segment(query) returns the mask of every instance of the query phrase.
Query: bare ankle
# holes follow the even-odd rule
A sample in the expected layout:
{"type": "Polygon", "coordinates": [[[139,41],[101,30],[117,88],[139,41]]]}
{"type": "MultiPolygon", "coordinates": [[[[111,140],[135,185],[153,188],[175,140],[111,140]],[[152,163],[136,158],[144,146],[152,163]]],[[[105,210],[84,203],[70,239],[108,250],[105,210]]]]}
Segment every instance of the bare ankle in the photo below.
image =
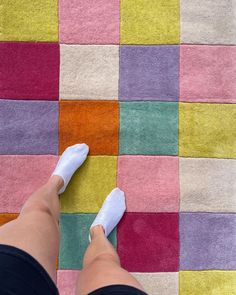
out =
{"type": "Polygon", "coordinates": [[[97,226],[93,226],[90,230],[90,233],[91,239],[94,239],[96,236],[105,235],[105,233],[104,229],[102,225],[95,225],[97,226]]]}
{"type": "Polygon", "coordinates": [[[47,183],[47,185],[49,185],[57,190],[58,193],[59,191],[63,186],[64,184],[63,178],[62,180],[62,177],[55,175],[54,175],[50,177],[47,183]]]}

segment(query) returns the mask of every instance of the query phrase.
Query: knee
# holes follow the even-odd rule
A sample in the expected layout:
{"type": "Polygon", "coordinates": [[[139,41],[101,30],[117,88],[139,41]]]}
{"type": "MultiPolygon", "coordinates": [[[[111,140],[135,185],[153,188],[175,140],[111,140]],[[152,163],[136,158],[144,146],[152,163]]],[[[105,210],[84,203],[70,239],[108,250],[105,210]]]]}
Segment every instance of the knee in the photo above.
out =
{"type": "Polygon", "coordinates": [[[19,217],[18,215],[19,220],[27,220],[25,219],[31,220],[31,223],[41,223],[45,224],[46,221],[47,226],[43,229],[49,231],[54,230],[56,231],[58,236],[60,235],[60,230],[57,218],[54,215],[51,211],[47,204],[43,201],[34,200],[33,202],[27,203],[24,205],[21,211],[19,217]]]}

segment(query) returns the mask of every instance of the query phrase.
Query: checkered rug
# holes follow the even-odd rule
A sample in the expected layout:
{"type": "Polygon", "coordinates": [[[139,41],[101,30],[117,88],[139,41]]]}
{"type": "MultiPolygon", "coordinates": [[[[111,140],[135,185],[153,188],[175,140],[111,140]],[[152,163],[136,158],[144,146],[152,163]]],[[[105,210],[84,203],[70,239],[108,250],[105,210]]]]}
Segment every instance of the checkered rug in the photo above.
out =
{"type": "Polygon", "coordinates": [[[0,30],[0,225],[15,219],[25,201],[31,193],[48,179],[64,149],[69,145],[84,142],[90,146],[90,154],[87,160],[75,175],[61,199],[61,244],[58,267],[58,287],[62,295],[73,295],[76,277],[82,268],[82,258],[88,244],[88,230],[105,197],[117,185],[126,192],[127,211],[119,225],[109,237],[119,254],[122,266],[133,274],[144,286],[150,295],[236,295],[236,103],[236,1],[219,0],[69,0],[2,0],[0,10],[1,17],[0,30]]]}

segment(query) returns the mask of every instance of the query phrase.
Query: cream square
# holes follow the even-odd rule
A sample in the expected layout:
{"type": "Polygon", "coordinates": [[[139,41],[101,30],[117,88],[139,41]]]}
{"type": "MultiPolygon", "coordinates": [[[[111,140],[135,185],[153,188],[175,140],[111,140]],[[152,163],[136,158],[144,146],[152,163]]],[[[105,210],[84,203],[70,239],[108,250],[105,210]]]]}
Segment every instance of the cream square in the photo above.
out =
{"type": "Polygon", "coordinates": [[[115,45],[60,45],[60,57],[61,61],[60,68],[60,98],[64,99],[97,100],[95,99],[108,100],[117,100],[118,98],[119,61],[119,47],[115,45]]]}

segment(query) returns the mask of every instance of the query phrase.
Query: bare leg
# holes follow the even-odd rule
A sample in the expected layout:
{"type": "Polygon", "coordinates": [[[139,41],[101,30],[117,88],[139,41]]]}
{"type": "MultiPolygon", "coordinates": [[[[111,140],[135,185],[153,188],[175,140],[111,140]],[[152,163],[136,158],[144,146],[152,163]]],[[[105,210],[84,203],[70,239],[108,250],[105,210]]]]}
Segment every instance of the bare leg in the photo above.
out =
{"type": "Polygon", "coordinates": [[[47,183],[30,196],[24,205],[17,219],[10,222],[0,227],[0,243],[17,247],[25,251],[35,258],[47,271],[55,283],[56,281],[56,263],[59,252],[59,230],[58,221],[60,209],[58,193],[63,185],[63,181],[61,177],[57,176],[52,176],[47,183]]]}
{"type": "Polygon", "coordinates": [[[106,286],[114,284],[120,284],[132,286],[141,290],[143,290],[142,286],[139,283],[134,277],[125,270],[121,268],[119,258],[115,250],[112,245],[106,237],[103,228],[100,224],[91,228],[90,233],[91,239],[91,243],[88,248],[85,254],[83,264],[83,269],[79,276],[77,284],[77,295],[84,295],[97,289],[106,286]]]}
{"type": "Polygon", "coordinates": [[[17,219],[6,224],[0,228],[0,243],[17,247],[25,251],[35,258],[46,270],[55,283],[56,281],[56,263],[59,252],[59,245],[60,237],[58,221],[60,212],[60,207],[58,193],[64,191],[74,172],[82,165],[86,158],[89,150],[88,146],[85,144],[77,144],[67,148],[61,156],[52,176],[47,183],[34,193],[29,198],[24,205],[17,219]]]}

